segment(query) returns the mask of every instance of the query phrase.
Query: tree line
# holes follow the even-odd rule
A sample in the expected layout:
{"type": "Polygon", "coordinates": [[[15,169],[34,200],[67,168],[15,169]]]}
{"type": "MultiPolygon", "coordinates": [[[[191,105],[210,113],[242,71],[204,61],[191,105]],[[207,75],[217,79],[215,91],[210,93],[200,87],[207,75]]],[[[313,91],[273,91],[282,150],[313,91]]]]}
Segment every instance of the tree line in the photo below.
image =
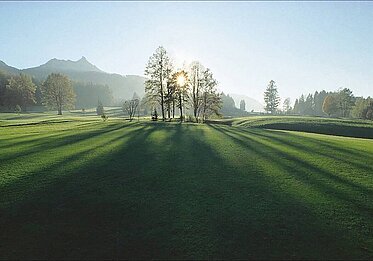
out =
{"type": "Polygon", "coordinates": [[[68,77],[61,74],[50,74],[45,81],[40,81],[28,75],[22,73],[18,75],[11,75],[4,72],[0,71],[0,109],[4,111],[26,111],[32,106],[46,106],[50,109],[63,110],[61,109],[88,108],[96,106],[99,99],[105,104],[109,105],[113,103],[113,97],[111,89],[106,85],[78,82],[72,82],[68,77]],[[56,91],[56,93],[51,94],[48,89],[56,91]]]}
{"type": "Polygon", "coordinates": [[[146,103],[152,107],[153,116],[159,117],[157,109],[161,111],[159,114],[164,122],[167,119],[175,118],[177,112],[182,122],[187,111],[191,113],[194,120],[198,122],[204,121],[213,115],[219,115],[219,110],[222,105],[221,95],[217,90],[218,83],[210,69],[203,66],[200,62],[196,61],[182,69],[175,70],[172,62],[166,50],[161,46],[156,49],[154,54],[149,59],[145,69],[145,74],[148,78],[145,82],[145,93],[146,103]]]}
{"type": "Polygon", "coordinates": [[[354,96],[352,91],[347,88],[341,88],[336,91],[332,91],[328,92],[324,90],[318,92],[317,90],[314,94],[310,93],[306,95],[303,94],[295,100],[293,107],[292,108],[290,98],[286,98],[283,103],[283,108],[279,109],[280,99],[275,81],[271,80],[264,94],[265,109],[268,113],[275,114],[286,114],[310,116],[323,116],[336,117],[351,118],[368,119],[373,120],[373,99],[369,97],[366,98],[354,96]]]}

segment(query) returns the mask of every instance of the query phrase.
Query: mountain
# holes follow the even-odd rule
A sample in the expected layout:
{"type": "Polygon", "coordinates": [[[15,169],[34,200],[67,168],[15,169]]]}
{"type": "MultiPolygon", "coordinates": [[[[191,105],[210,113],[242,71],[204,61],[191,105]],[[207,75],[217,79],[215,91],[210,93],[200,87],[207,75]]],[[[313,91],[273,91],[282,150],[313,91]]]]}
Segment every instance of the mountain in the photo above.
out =
{"type": "Polygon", "coordinates": [[[76,61],[66,60],[60,60],[55,58],[42,65],[22,70],[9,66],[0,60],[0,69],[11,74],[25,73],[33,77],[38,81],[44,81],[50,73],[61,73],[67,75],[72,81],[91,84],[106,85],[111,89],[115,100],[131,99],[135,91],[141,98],[144,94],[144,83],[146,79],[145,77],[134,75],[124,75],[108,73],[101,70],[90,62],[83,56],[82,58],[76,61]]]}
{"type": "Polygon", "coordinates": [[[144,96],[144,82],[147,79],[141,76],[131,75],[123,76],[125,75],[107,73],[99,69],[99,68],[92,64],[83,56],[82,58],[76,61],[53,59],[42,65],[37,67],[21,70],[23,72],[32,76],[40,80],[44,80],[51,72],[58,72],[67,75],[71,80],[80,82],[97,84],[108,85],[112,92],[116,100],[127,99],[132,98],[134,92],[141,96],[144,96]]]}
{"type": "Polygon", "coordinates": [[[245,100],[246,106],[246,111],[251,112],[253,109],[254,111],[255,112],[263,112],[264,110],[264,106],[258,101],[252,98],[245,95],[235,94],[229,94],[229,96],[233,98],[235,102],[236,107],[239,108],[241,99],[242,100],[245,100]]]}
{"type": "Polygon", "coordinates": [[[73,71],[78,72],[103,72],[98,68],[94,65],[92,64],[83,56],[82,58],[76,61],[66,60],[60,60],[55,58],[50,60],[45,64],[41,65],[37,67],[26,69],[23,71],[32,72],[44,71],[47,72],[56,72],[54,71],[65,72],[73,71]]]}
{"type": "Polygon", "coordinates": [[[19,69],[12,67],[8,65],[4,62],[0,60],[0,71],[2,71],[9,74],[17,74],[21,71],[19,69]]]}

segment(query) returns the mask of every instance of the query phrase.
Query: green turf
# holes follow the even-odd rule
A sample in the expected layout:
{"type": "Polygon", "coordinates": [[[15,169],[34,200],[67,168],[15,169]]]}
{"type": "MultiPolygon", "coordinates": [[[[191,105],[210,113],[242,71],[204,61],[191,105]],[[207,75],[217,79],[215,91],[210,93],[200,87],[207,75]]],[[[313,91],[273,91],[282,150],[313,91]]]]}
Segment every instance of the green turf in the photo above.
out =
{"type": "Polygon", "coordinates": [[[142,121],[129,123],[117,118],[104,123],[96,117],[49,116],[44,115],[24,116],[23,125],[15,126],[17,115],[2,114],[0,120],[0,259],[7,259],[57,259],[176,258],[197,259],[246,258],[265,259],[373,259],[373,140],[277,130],[270,130],[237,126],[168,123],[142,121]]]}
{"type": "Polygon", "coordinates": [[[222,121],[230,125],[237,126],[251,127],[271,129],[289,130],[316,133],[327,134],[351,137],[369,138],[373,138],[373,122],[369,120],[346,119],[342,119],[315,117],[289,116],[256,116],[252,117],[245,117],[222,121]]]}

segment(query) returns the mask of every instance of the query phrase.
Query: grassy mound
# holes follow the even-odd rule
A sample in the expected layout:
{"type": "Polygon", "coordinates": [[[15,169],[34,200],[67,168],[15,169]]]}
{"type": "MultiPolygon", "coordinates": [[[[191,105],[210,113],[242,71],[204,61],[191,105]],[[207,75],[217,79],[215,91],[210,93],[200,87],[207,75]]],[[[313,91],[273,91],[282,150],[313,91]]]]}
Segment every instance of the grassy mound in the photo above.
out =
{"type": "Polygon", "coordinates": [[[307,132],[343,136],[365,138],[373,138],[373,121],[356,120],[342,119],[337,119],[314,117],[284,116],[254,116],[252,117],[238,118],[230,120],[221,121],[221,123],[235,126],[250,127],[270,129],[287,130],[307,132]]]}

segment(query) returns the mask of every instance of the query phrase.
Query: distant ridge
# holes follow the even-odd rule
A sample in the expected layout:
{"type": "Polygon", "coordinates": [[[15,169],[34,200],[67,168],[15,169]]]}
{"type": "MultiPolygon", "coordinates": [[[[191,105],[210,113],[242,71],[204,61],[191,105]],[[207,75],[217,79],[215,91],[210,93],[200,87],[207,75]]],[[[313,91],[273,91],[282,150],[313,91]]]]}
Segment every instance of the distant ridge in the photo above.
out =
{"type": "Polygon", "coordinates": [[[7,65],[4,61],[0,61],[0,69],[8,73],[13,74],[24,73],[29,75],[40,81],[44,81],[50,73],[62,73],[68,76],[71,80],[79,82],[108,85],[113,92],[113,96],[120,100],[121,99],[128,99],[132,98],[134,92],[141,96],[144,96],[144,83],[146,78],[142,76],[132,75],[124,75],[108,73],[101,70],[96,66],[88,61],[86,57],[82,56],[83,57],[76,61],[68,60],[63,60],[54,58],[39,66],[21,70],[7,65]]]}
{"type": "Polygon", "coordinates": [[[0,60],[0,71],[7,72],[5,73],[12,74],[17,74],[21,71],[20,70],[14,67],[12,67],[8,65],[4,62],[0,60]]]}
{"type": "Polygon", "coordinates": [[[229,94],[234,100],[237,108],[239,108],[241,99],[242,100],[245,100],[246,106],[246,111],[250,112],[250,111],[254,110],[256,112],[263,112],[264,110],[264,105],[262,104],[258,101],[252,98],[245,95],[237,94],[229,94]]]}
{"type": "Polygon", "coordinates": [[[71,71],[80,71],[91,72],[89,71],[98,72],[104,72],[98,68],[94,65],[89,62],[83,55],[82,58],[76,61],[66,60],[60,60],[55,58],[50,60],[46,63],[37,67],[27,69],[24,71],[28,71],[43,68],[41,69],[48,70],[71,71]]]}

